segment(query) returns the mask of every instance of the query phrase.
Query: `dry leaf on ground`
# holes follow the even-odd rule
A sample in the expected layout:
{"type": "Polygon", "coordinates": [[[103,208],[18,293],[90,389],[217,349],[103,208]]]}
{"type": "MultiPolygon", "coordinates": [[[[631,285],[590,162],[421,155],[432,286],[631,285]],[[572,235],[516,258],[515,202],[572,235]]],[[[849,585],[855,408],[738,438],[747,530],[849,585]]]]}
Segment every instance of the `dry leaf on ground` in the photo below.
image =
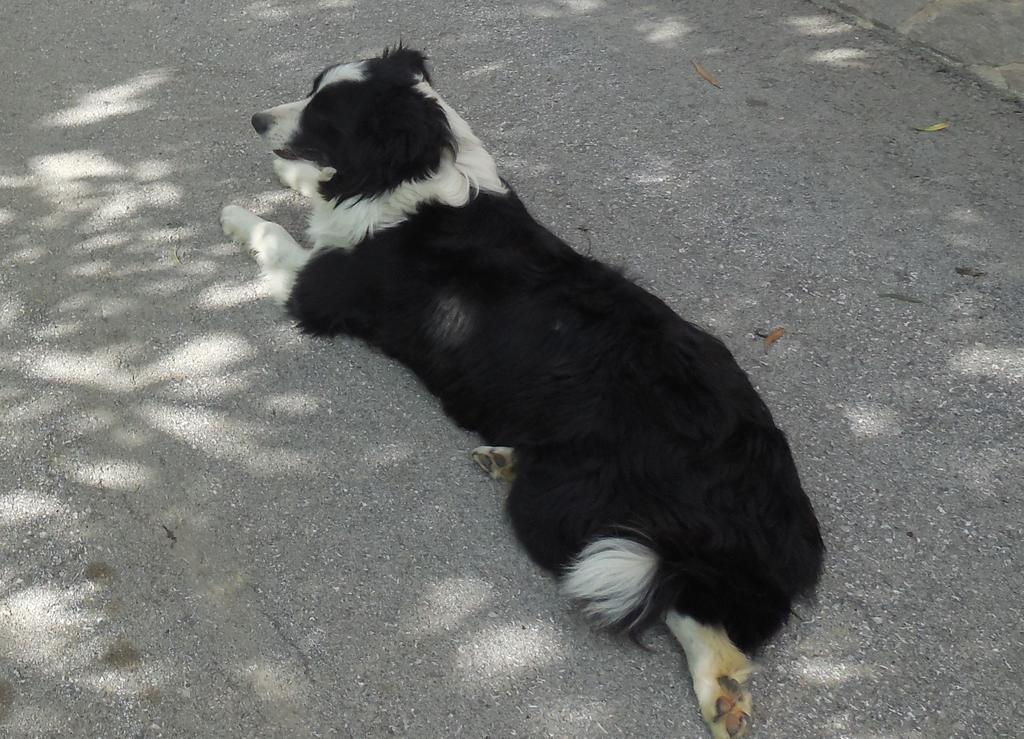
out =
{"type": "Polygon", "coordinates": [[[924,304],[925,301],[911,296],[899,293],[878,293],[878,297],[887,298],[913,304],[924,304]]]}
{"type": "Polygon", "coordinates": [[[771,346],[785,335],[785,329],[782,327],[777,327],[764,337],[764,345],[766,354],[771,347],[771,346]]]}
{"type": "Polygon", "coordinates": [[[974,277],[978,277],[985,276],[987,273],[972,267],[962,266],[963,267],[958,267],[954,270],[959,274],[965,276],[974,277]]]}
{"type": "Polygon", "coordinates": [[[924,127],[915,127],[915,130],[921,132],[936,132],[948,129],[951,124],[947,121],[940,122],[924,127]]]}
{"type": "Polygon", "coordinates": [[[715,87],[720,89],[721,85],[713,74],[701,64],[693,60],[693,65],[697,73],[708,82],[715,87]]]}

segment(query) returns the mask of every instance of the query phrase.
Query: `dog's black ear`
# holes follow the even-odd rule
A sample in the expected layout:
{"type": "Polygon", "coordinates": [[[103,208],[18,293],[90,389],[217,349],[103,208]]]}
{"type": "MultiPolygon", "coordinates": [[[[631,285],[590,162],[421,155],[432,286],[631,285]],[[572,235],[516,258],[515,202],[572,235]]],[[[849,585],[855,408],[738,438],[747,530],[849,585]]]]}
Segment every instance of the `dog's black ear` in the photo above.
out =
{"type": "Polygon", "coordinates": [[[407,88],[400,92],[389,96],[375,108],[367,123],[368,138],[376,144],[380,160],[386,163],[389,170],[401,181],[420,178],[437,169],[444,151],[453,149],[452,136],[446,115],[436,100],[426,97],[415,89],[407,88]]]}
{"type": "Polygon", "coordinates": [[[334,165],[338,172],[331,181],[323,184],[322,192],[327,198],[371,197],[395,188],[404,183],[425,178],[437,170],[446,152],[454,152],[455,144],[445,113],[437,101],[424,95],[412,87],[390,89],[389,94],[376,101],[356,125],[356,133],[346,148],[344,161],[334,165]]]}
{"type": "Polygon", "coordinates": [[[387,59],[400,66],[406,68],[414,74],[421,75],[428,83],[432,82],[427,64],[428,57],[420,51],[405,47],[401,41],[397,46],[392,48],[385,48],[381,56],[382,59],[387,59]]]}

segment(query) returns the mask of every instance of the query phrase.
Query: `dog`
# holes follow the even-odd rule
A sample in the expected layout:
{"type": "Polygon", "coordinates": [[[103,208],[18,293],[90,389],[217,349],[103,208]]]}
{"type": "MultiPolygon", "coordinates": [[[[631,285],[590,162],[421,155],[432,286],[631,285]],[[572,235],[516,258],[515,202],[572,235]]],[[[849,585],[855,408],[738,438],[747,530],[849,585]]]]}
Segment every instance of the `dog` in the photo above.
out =
{"type": "Polygon", "coordinates": [[[310,248],[301,247],[281,226],[230,204],[221,211],[224,233],[252,249],[271,296],[308,335],[357,337],[409,367],[441,402],[449,417],[487,442],[471,455],[490,474],[509,483],[506,511],[518,540],[532,559],[559,579],[562,589],[601,625],[637,635],[662,620],[685,652],[700,710],[714,738],[745,736],[751,723],[750,654],[783,625],[796,598],[812,590],[821,573],[824,547],[815,513],[802,487],[786,437],[726,346],[613,269],[575,251],[532,217],[465,120],[437,94],[423,53],[400,46],[377,57],[329,67],[317,76],[307,97],[252,115],[252,126],[275,155],[274,166],[283,183],[311,199],[310,248]]]}

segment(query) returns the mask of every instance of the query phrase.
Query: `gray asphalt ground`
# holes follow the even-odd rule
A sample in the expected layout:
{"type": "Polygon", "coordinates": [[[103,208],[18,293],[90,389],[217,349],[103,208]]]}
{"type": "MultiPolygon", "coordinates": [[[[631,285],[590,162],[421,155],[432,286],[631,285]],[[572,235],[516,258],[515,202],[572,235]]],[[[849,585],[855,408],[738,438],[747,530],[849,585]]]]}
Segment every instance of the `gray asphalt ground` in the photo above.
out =
{"type": "Polygon", "coordinates": [[[762,654],[754,684],[756,737],[1009,737],[1022,735],[1024,392],[1024,114],[996,93],[801,0],[646,2],[539,0],[490,4],[378,0],[133,1],[6,0],[0,14],[0,256],[0,736],[146,737],[411,736],[703,737],[682,655],[663,632],[650,634],[650,652],[594,631],[518,549],[502,518],[501,489],[469,462],[476,438],[455,428],[407,372],[353,342],[318,343],[298,336],[255,286],[253,262],[223,238],[216,218],[223,203],[250,205],[299,233],[303,217],[298,201],[281,192],[247,120],[251,112],[301,95],[324,63],[368,55],[401,37],[434,55],[436,86],[468,119],[536,214],[575,245],[616,264],[730,345],[787,430],[831,549],[820,592],[762,654]],[[756,333],[782,326],[787,334],[767,351],[756,333]],[[718,90],[694,74],[694,59],[719,78],[718,90]],[[939,134],[912,130],[944,119],[952,126],[939,134]]]}

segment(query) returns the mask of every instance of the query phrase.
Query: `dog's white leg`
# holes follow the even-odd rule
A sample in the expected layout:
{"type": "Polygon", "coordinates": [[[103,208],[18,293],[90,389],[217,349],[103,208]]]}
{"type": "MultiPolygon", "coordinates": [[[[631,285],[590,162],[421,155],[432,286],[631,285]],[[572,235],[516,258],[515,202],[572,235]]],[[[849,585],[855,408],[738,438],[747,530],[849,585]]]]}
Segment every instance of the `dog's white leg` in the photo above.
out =
{"type": "Polygon", "coordinates": [[[738,739],[746,734],[750,726],[751,696],[745,685],[753,669],[750,661],[732,642],[722,628],[707,626],[673,609],[666,614],[665,621],[671,632],[683,647],[703,717],[715,739],[738,739]]]}
{"type": "Polygon", "coordinates": [[[223,208],[221,214],[221,223],[224,233],[237,243],[248,246],[253,229],[260,223],[265,222],[260,217],[250,211],[239,206],[229,205],[223,208]]]}
{"type": "Polygon", "coordinates": [[[494,479],[501,479],[511,483],[515,480],[516,467],[515,454],[513,449],[509,447],[501,447],[481,446],[474,449],[472,453],[472,459],[486,472],[494,479]]]}
{"type": "Polygon", "coordinates": [[[287,187],[309,198],[318,196],[320,183],[329,180],[337,172],[332,168],[321,169],[307,162],[283,159],[275,156],[273,167],[281,183],[287,187]]]}
{"type": "Polygon", "coordinates": [[[310,252],[302,247],[278,224],[264,220],[244,208],[231,205],[222,209],[221,220],[224,232],[235,241],[250,248],[268,285],[271,297],[281,305],[287,302],[297,274],[311,256],[310,252]]]}

